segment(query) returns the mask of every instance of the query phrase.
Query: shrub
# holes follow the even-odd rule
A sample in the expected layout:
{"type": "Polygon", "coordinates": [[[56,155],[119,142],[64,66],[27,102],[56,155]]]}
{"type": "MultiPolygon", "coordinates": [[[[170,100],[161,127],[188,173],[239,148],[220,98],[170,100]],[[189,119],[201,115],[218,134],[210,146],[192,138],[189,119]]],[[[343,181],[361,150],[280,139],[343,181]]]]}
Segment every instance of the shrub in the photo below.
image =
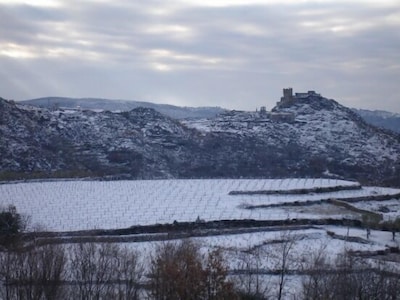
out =
{"type": "Polygon", "coordinates": [[[151,261],[150,272],[150,293],[153,298],[157,300],[165,299],[188,300],[207,299],[211,300],[228,299],[238,299],[233,290],[233,286],[227,279],[227,268],[220,252],[217,250],[211,252],[206,255],[202,255],[198,245],[189,240],[184,240],[178,243],[166,243],[156,248],[154,255],[151,261]]]}
{"type": "Polygon", "coordinates": [[[11,205],[4,209],[0,210],[0,245],[7,248],[14,246],[18,239],[19,235],[25,228],[26,222],[18,212],[17,214],[16,206],[11,205]]]}

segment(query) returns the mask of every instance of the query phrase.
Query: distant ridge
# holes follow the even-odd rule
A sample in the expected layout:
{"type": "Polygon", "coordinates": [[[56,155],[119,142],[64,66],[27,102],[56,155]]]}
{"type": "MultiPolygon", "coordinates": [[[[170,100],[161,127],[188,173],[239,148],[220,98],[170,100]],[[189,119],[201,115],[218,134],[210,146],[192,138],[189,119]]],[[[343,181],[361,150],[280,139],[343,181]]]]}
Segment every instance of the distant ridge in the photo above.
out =
{"type": "Polygon", "coordinates": [[[56,107],[71,108],[79,108],[88,110],[121,111],[129,111],[138,107],[142,107],[151,108],[163,114],[176,119],[183,119],[188,118],[192,119],[205,118],[211,118],[226,111],[225,109],[218,107],[182,107],[166,104],[157,104],[149,102],[125,100],[115,100],[96,98],[79,98],[57,97],[44,97],[35,99],[20,101],[18,103],[31,105],[33,106],[51,109],[56,107]]]}
{"type": "MultiPolygon", "coordinates": [[[[25,104],[50,109],[60,107],[73,109],[78,107],[85,110],[107,111],[129,111],[138,107],[142,107],[151,108],[165,115],[175,119],[196,119],[213,118],[220,114],[228,111],[220,107],[183,107],[166,104],[158,104],[149,102],[128,100],[116,100],[97,98],[80,98],[58,97],[43,97],[29,100],[18,101],[18,103],[25,104]]],[[[400,133],[400,114],[379,110],[351,109],[365,120],[364,121],[372,125],[400,133]]]]}
{"type": "Polygon", "coordinates": [[[362,109],[353,109],[353,111],[360,115],[366,122],[376,126],[394,131],[400,133],[400,114],[379,110],[374,110],[374,111],[362,109]]]}

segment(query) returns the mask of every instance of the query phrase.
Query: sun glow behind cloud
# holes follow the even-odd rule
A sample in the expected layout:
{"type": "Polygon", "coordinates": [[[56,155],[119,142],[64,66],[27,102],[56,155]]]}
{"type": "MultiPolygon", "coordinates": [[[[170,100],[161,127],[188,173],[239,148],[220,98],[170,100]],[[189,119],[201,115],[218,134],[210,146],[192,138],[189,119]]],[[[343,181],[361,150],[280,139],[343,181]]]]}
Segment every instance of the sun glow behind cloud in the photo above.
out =
{"type": "Polygon", "coordinates": [[[400,24],[400,2],[392,0],[375,1],[369,0],[312,0],[186,0],[112,1],[100,0],[64,1],[40,0],[36,1],[0,0],[0,64],[8,64],[9,74],[27,84],[23,95],[18,96],[4,83],[0,88],[10,94],[10,98],[31,98],[25,91],[29,91],[38,97],[48,95],[47,91],[39,88],[47,84],[29,86],[30,76],[39,69],[53,78],[56,86],[70,92],[71,88],[90,96],[93,90],[104,98],[109,93],[114,98],[141,98],[146,96],[145,90],[157,89],[160,100],[163,94],[170,99],[190,99],[194,102],[208,99],[208,103],[199,102],[195,105],[217,105],[242,109],[249,104],[251,109],[269,99],[274,104],[282,86],[292,85],[296,90],[315,89],[331,97],[352,99],[356,97],[372,100],[380,95],[366,92],[374,85],[376,90],[384,89],[393,103],[398,102],[398,84],[392,79],[400,76],[398,67],[400,40],[398,28],[400,24]],[[21,75],[17,71],[20,65],[35,71],[21,75]],[[68,73],[53,70],[72,70],[68,73]]]}
{"type": "Polygon", "coordinates": [[[24,59],[35,58],[37,55],[33,52],[31,48],[11,43],[8,43],[4,45],[1,45],[0,52],[0,56],[6,56],[12,58],[20,59],[24,59]]]}

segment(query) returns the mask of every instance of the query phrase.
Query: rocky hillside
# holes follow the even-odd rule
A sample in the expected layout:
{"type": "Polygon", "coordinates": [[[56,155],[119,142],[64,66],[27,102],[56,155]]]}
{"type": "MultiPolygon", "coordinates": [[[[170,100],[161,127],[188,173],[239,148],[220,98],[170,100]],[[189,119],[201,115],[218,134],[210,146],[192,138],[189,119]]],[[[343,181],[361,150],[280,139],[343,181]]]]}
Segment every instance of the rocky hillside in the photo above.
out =
{"type": "Polygon", "coordinates": [[[356,179],[362,182],[399,185],[400,179],[400,137],[367,124],[355,113],[334,101],[314,94],[291,99],[290,103],[281,103],[271,112],[228,112],[209,119],[179,121],[161,114],[150,108],[137,108],[127,112],[96,112],[88,110],[44,109],[19,104],[0,99],[0,162],[1,178],[8,179],[35,177],[73,177],[144,178],[209,178],[327,176],[333,176],[356,179]]]}

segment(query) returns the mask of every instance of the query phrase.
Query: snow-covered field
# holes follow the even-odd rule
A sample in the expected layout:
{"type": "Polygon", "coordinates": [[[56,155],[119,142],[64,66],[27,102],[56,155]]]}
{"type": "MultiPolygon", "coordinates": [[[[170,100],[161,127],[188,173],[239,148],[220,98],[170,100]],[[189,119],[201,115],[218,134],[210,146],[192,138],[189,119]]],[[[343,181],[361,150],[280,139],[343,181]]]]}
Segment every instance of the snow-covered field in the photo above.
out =
{"type": "MultiPolygon", "coordinates": [[[[384,249],[386,246],[397,247],[400,245],[400,241],[392,241],[392,236],[390,232],[372,231],[370,236],[367,240],[366,234],[366,230],[352,228],[333,226],[315,226],[314,228],[297,230],[260,232],[239,234],[229,234],[221,236],[200,237],[192,238],[193,241],[201,246],[204,252],[214,248],[222,248],[225,254],[229,259],[229,266],[231,270],[243,269],[244,260],[246,255],[258,256],[259,264],[259,269],[275,269],[277,257],[274,257],[274,253],[280,253],[279,249],[283,246],[279,243],[271,243],[271,241],[277,241],[289,238],[295,245],[293,253],[297,261],[309,262],[313,255],[322,252],[327,259],[333,259],[339,254],[349,251],[376,251],[384,249]],[[344,237],[351,237],[348,241],[332,237],[327,233],[328,231],[344,237]],[[364,239],[363,243],[351,241],[353,237],[364,239]]],[[[153,241],[136,243],[129,246],[145,256],[153,250],[155,246],[165,242],[155,242],[153,241]]]]}
{"type": "MultiPolygon", "coordinates": [[[[192,241],[200,246],[202,252],[206,253],[213,249],[221,249],[229,270],[234,274],[230,277],[238,286],[250,280],[255,284],[256,279],[261,290],[269,289],[264,295],[272,299],[276,299],[279,276],[270,274],[270,271],[281,269],[283,249],[289,244],[275,242],[288,239],[289,243],[293,243],[287,257],[286,266],[287,270],[300,271],[305,270],[312,265],[317,256],[323,256],[326,262],[333,262],[347,251],[374,251],[383,250],[389,247],[400,247],[400,241],[392,241],[391,233],[372,230],[368,240],[366,236],[366,230],[336,226],[316,226],[309,229],[290,230],[284,231],[273,231],[238,234],[229,234],[220,236],[200,237],[192,238],[192,241]],[[349,240],[336,238],[329,235],[328,231],[339,236],[349,237],[349,240]],[[246,271],[250,270],[261,273],[254,273],[250,279],[246,271]],[[363,242],[355,242],[350,238],[359,238],[363,242]]],[[[286,275],[284,290],[284,299],[303,299],[292,296],[300,292],[305,275],[286,275]]],[[[166,242],[156,242],[152,241],[121,245],[135,250],[144,260],[144,265],[148,267],[149,257],[156,247],[166,242]]],[[[400,270],[400,264],[393,261],[385,261],[378,257],[363,258],[372,266],[377,265],[388,270],[400,270]]]]}
{"type": "MultiPolygon", "coordinates": [[[[30,217],[31,227],[38,225],[43,229],[54,231],[64,231],[125,228],[134,225],[144,225],[190,221],[195,221],[199,218],[205,221],[243,219],[268,220],[342,218],[361,218],[360,213],[349,210],[345,207],[318,201],[329,199],[343,199],[387,195],[382,201],[373,200],[350,203],[356,208],[382,214],[385,220],[400,217],[398,196],[400,190],[380,187],[361,187],[357,189],[340,189],[334,192],[317,193],[311,189],[325,187],[359,187],[357,182],[327,179],[217,179],[215,180],[161,180],[129,181],[58,181],[15,183],[0,184],[0,205],[4,207],[8,205],[15,205],[19,213],[30,217]],[[229,195],[233,191],[264,191],[295,190],[308,188],[311,192],[306,194],[241,195],[229,195]],[[288,206],[264,207],[272,204],[278,205],[283,203],[296,204],[288,206]],[[313,205],[300,206],[301,202],[306,202],[313,205]],[[245,209],[250,206],[262,206],[254,209],[245,209]]],[[[193,237],[192,240],[199,245],[204,253],[215,248],[221,249],[235,282],[241,280],[240,271],[248,269],[259,270],[260,284],[271,287],[270,295],[275,298],[278,276],[271,275],[271,271],[279,269],[285,240],[293,244],[287,266],[289,270],[301,271],[311,264],[316,255],[321,254],[329,261],[333,262],[337,256],[347,251],[376,251],[400,246],[400,237],[393,241],[391,232],[372,230],[368,238],[366,229],[328,225],[314,226],[276,227],[256,229],[252,232],[240,231],[227,231],[214,236],[193,237]]],[[[155,247],[166,242],[162,241],[123,242],[122,245],[136,250],[147,266],[155,247]]],[[[284,290],[285,297],[292,299],[300,289],[303,276],[294,274],[287,277],[284,290]]],[[[389,270],[400,270],[400,265],[392,261],[385,262],[381,259],[372,256],[366,258],[372,265],[384,262],[389,270]]]]}
{"type": "MultiPolygon", "coordinates": [[[[319,215],[315,210],[305,209],[301,210],[284,208],[262,209],[243,209],[249,205],[266,205],[287,202],[317,201],[321,199],[334,198],[348,198],[373,195],[398,194],[400,190],[375,187],[364,187],[358,190],[344,190],[322,194],[290,195],[228,195],[232,191],[286,190],[295,189],[309,189],[320,187],[353,186],[358,184],[350,181],[326,179],[218,179],[214,180],[161,180],[129,181],[69,181],[35,182],[0,185],[0,206],[15,205],[19,213],[29,216],[33,226],[39,225],[43,228],[53,231],[59,231],[124,228],[134,225],[143,225],[189,221],[194,221],[198,218],[207,221],[229,219],[249,219],[262,220],[296,218],[320,218],[322,213],[325,217],[328,211],[321,209],[319,215]]],[[[343,211],[332,211],[333,218],[343,216],[343,211]]],[[[349,212],[348,218],[353,215],[349,212]]],[[[396,214],[391,212],[392,216],[396,214]]]]}

